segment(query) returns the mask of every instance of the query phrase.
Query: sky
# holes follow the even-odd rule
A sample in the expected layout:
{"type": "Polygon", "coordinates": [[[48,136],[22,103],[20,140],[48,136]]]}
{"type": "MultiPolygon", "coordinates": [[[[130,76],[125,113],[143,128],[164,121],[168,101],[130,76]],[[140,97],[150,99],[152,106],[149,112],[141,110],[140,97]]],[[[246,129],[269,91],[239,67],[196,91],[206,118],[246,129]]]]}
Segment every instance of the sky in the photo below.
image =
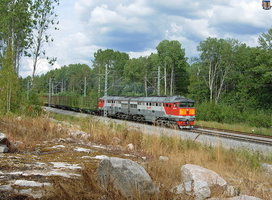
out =
{"type": "MultiPolygon", "coordinates": [[[[48,65],[44,57],[40,59],[36,75],[44,74],[52,69],[59,68],[65,65],[80,63],[89,65],[91,68],[94,53],[99,49],[112,49],[116,51],[125,52],[129,54],[131,58],[137,58],[141,56],[148,56],[152,53],[156,53],[156,48],[161,41],[166,40],[179,40],[186,53],[186,57],[190,58],[200,56],[196,49],[199,43],[209,37],[224,38],[233,38],[252,47],[258,46],[258,37],[263,33],[268,31],[272,26],[272,10],[262,10],[262,0],[199,0],[195,1],[191,0],[103,0],[60,0],[60,4],[55,10],[59,23],[57,31],[50,29],[49,32],[54,39],[53,43],[43,45],[48,57],[57,57],[57,60],[53,66],[48,65]]],[[[23,58],[21,63],[20,74],[23,78],[32,74],[32,59],[28,58],[23,58]]]]}

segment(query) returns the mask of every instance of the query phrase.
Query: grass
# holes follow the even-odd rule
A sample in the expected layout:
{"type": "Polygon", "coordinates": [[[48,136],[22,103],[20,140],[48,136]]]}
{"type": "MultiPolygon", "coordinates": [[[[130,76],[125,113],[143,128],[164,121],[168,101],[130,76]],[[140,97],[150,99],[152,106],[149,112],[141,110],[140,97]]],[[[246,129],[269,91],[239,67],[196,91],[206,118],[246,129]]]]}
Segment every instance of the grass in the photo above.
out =
{"type": "MultiPolygon", "coordinates": [[[[216,172],[224,178],[230,185],[234,186],[243,193],[266,200],[271,199],[271,192],[269,191],[272,186],[272,180],[261,171],[261,163],[265,162],[271,164],[272,162],[272,154],[267,155],[263,155],[257,152],[252,152],[248,149],[228,150],[220,146],[216,147],[205,145],[189,140],[181,140],[178,135],[170,137],[166,134],[144,134],[137,130],[131,130],[127,126],[109,122],[102,122],[90,117],[89,118],[65,116],[51,113],[51,114],[35,118],[0,117],[1,125],[0,129],[7,134],[8,138],[23,142],[21,149],[28,150],[34,147],[37,142],[51,140],[55,138],[63,138],[68,137],[67,132],[62,132],[58,131],[58,124],[49,120],[49,117],[61,121],[66,121],[68,126],[79,127],[91,136],[87,139],[93,143],[119,147],[114,149],[114,154],[123,153],[135,154],[135,161],[142,162],[141,158],[146,157],[148,161],[142,164],[161,191],[160,195],[154,195],[153,199],[174,199],[173,195],[168,191],[181,183],[181,167],[185,164],[195,164],[207,168],[216,172]],[[170,160],[167,162],[159,161],[159,156],[167,156],[170,160]],[[130,150],[126,148],[128,144],[133,144],[135,150],[130,150]]],[[[83,169],[81,172],[82,176],[78,179],[61,179],[57,178],[53,180],[54,185],[48,192],[50,199],[102,199],[123,199],[118,192],[113,190],[105,191],[100,189],[96,183],[96,170],[88,166],[88,163],[82,163],[83,169]]],[[[180,199],[189,199],[191,198],[181,196],[180,199]]],[[[203,126],[207,126],[203,122],[203,126]]]]}
{"type": "Polygon", "coordinates": [[[204,127],[208,127],[221,129],[237,131],[243,132],[252,133],[263,135],[267,135],[272,136],[272,127],[270,128],[263,128],[253,127],[243,124],[224,124],[216,122],[198,121],[196,121],[195,124],[197,126],[204,127]]]}

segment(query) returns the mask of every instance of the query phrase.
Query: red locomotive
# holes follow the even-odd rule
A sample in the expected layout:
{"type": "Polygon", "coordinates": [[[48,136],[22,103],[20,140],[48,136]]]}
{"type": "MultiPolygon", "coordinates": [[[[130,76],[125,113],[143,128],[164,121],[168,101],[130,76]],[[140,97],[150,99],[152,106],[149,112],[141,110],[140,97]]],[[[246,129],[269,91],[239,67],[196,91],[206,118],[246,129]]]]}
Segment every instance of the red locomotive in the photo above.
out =
{"type": "Polygon", "coordinates": [[[195,106],[194,108],[195,101],[181,96],[167,96],[161,97],[157,96],[153,97],[136,97],[114,96],[105,96],[99,99],[98,108],[98,114],[110,117],[114,117],[120,119],[131,120],[139,122],[151,122],[162,125],[167,126],[178,126],[181,128],[193,128],[194,123],[195,119],[195,106]]]}

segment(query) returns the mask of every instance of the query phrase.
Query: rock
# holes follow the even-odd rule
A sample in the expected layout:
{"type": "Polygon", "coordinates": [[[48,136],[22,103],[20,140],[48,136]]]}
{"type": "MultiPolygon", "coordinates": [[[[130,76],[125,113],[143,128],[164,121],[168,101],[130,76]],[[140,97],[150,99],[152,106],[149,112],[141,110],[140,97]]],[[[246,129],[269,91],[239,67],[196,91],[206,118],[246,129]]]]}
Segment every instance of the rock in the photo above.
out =
{"type": "Polygon", "coordinates": [[[262,166],[261,166],[264,172],[270,175],[272,175],[272,165],[266,164],[268,163],[263,163],[262,166]]]}
{"type": "Polygon", "coordinates": [[[8,140],[5,134],[4,133],[0,133],[0,144],[5,145],[7,144],[8,140]]]}
{"type": "Polygon", "coordinates": [[[117,137],[113,137],[113,141],[112,144],[119,145],[117,144],[121,144],[122,140],[117,137]]]}
{"type": "Polygon", "coordinates": [[[229,186],[229,184],[226,188],[226,190],[224,194],[229,197],[238,196],[240,192],[239,189],[233,186],[229,186]]]}
{"type": "Polygon", "coordinates": [[[92,151],[92,150],[79,147],[77,147],[73,149],[75,150],[73,151],[78,152],[82,152],[91,153],[92,151]]]}
{"type": "Polygon", "coordinates": [[[165,162],[169,161],[169,158],[165,156],[160,156],[159,159],[161,161],[165,161],[165,162]]]}
{"type": "Polygon", "coordinates": [[[194,196],[194,200],[203,200],[211,196],[211,191],[209,187],[207,182],[203,181],[198,181],[194,182],[187,182],[183,184],[181,184],[177,186],[172,189],[171,188],[171,192],[173,192],[177,194],[186,194],[190,196],[194,196]]]}
{"type": "Polygon", "coordinates": [[[187,165],[182,166],[181,170],[182,174],[182,182],[190,182],[203,181],[207,182],[209,187],[218,186],[224,188],[227,186],[227,182],[215,172],[205,168],[195,165],[189,164],[185,164],[187,165]]]}
{"type": "Polygon", "coordinates": [[[9,152],[9,148],[5,145],[0,145],[0,153],[8,153],[9,152]]]}
{"type": "Polygon", "coordinates": [[[232,197],[234,198],[230,198],[227,200],[263,200],[261,199],[256,197],[245,195],[240,195],[242,196],[232,197]]]}
{"type": "Polygon", "coordinates": [[[72,129],[68,129],[69,135],[73,137],[81,138],[86,140],[91,136],[89,135],[85,132],[80,130],[72,129]]]}
{"type": "Polygon", "coordinates": [[[14,153],[13,152],[17,151],[17,147],[16,147],[13,145],[11,143],[8,139],[4,133],[0,133],[0,153],[5,153],[10,152],[14,153]]]}
{"type": "Polygon", "coordinates": [[[194,187],[193,189],[194,190],[190,189],[194,192],[195,200],[203,200],[211,196],[211,191],[209,187],[207,182],[203,181],[196,181],[195,183],[194,181],[194,187]]]}
{"type": "Polygon", "coordinates": [[[184,186],[185,185],[181,184],[177,186],[176,186],[169,191],[176,194],[183,194],[184,192],[184,186]]]}
{"type": "Polygon", "coordinates": [[[147,157],[141,157],[142,161],[147,161],[147,157]]]}
{"type": "Polygon", "coordinates": [[[109,159],[103,159],[100,163],[98,170],[98,182],[101,187],[106,190],[112,188],[118,190],[124,197],[129,198],[137,198],[141,197],[142,198],[147,197],[154,194],[156,190],[152,180],[149,175],[144,168],[135,162],[131,161],[131,160],[114,157],[110,157],[109,159]]]}
{"type": "Polygon", "coordinates": [[[126,148],[131,151],[135,150],[134,149],[134,145],[130,143],[131,144],[128,144],[126,148]]]}

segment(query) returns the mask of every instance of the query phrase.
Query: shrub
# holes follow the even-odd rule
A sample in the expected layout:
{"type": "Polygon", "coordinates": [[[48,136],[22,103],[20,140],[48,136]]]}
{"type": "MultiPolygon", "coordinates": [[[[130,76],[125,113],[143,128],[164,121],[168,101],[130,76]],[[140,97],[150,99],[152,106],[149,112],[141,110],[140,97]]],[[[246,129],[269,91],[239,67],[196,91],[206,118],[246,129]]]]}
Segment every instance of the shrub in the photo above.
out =
{"type": "Polygon", "coordinates": [[[252,109],[245,111],[241,111],[233,105],[224,104],[224,103],[217,104],[206,102],[205,102],[196,106],[196,116],[197,120],[210,121],[215,121],[220,123],[235,124],[242,123],[257,127],[263,127],[268,128],[272,127],[272,118],[271,113],[272,111],[267,111],[256,109],[252,109]]]}

